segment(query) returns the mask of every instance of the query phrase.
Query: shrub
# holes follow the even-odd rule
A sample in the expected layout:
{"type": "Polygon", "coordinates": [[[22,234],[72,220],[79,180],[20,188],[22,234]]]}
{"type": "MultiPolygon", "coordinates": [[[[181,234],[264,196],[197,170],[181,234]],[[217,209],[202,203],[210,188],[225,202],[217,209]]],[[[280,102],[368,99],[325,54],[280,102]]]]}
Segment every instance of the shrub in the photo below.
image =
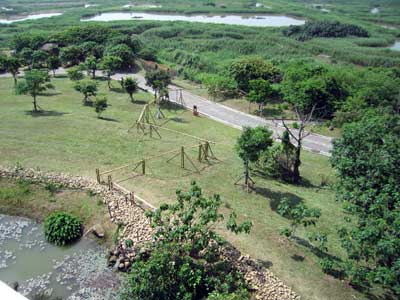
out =
{"type": "Polygon", "coordinates": [[[82,226],[81,222],[79,218],[70,214],[63,212],[56,212],[46,217],[44,225],[44,230],[45,236],[47,241],[56,245],[61,246],[69,244],[77,240],[81,237],[82,233],[82,226]]]}

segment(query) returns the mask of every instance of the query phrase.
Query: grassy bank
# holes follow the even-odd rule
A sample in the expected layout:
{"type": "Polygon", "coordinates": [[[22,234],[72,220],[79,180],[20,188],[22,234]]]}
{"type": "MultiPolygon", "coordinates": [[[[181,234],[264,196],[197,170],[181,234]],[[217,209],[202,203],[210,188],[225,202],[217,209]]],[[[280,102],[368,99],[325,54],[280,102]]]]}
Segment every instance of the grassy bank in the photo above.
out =
{"type": "MultiPolygon", "coordinates": [[[[218,230],[243,251],[263,261],[285,282],[305,299],[367,299],[365,297],[338,280],[323,274],[318,265],[318,259],[312,246],[307,241],[307,232],[300,228],[298,236],[306,242],[300,244],[288,241],[278,234],[289,223],[276,212],[277,206],[284,196],[296,203],[303,202],[310,207],[320,208],[323,216],[316,227],[307,230],[332,233],[329,243],[335,255],[342,255],[335,231],[344,221],[340,206],[335,201],[334,192],[327,186],[320,185],[326,181],[334,183],[334,176],[326,157],[304,152],[301,170],[305,181],[304,185],[295,186],[267,178],[256,177],[256,190],[249,194],[233,184],[242,171],[242,165],[233,148],[239,131],[202,117],[196,118],[186,111],[172,108],[163,108],[167,117],[165,127],[205,138],[217,142],[213,149],[220,161],[208,166],[195,163],[202,170],[200,174],[194,172],[188,162],[186,171],[179,168],[179,160],[166,161],[171,155],[149,161],[147,165],[147,175],[129,179],[131,173],[113,175],[124,185],[155,205],[173,200],[176,187],[187,188],[191,180],[197,180],[207,193],[220,193],[224,201],[226,214],[233,208],[238,214],[240,219],[250,219],[255,223],[251,235],[239,237],[228,235],[223,227],[218,230]]],[[[94,176],[95,167],[105,170],[178,148],[182,145],[189,146],[199,143],[186,136],[160,130],[163,139],[142,137],[135,130],[128,132],[140,113],[143,106],[153,96],[143,93],[136,94],[134,103],[130,102],[128,96],[117,89],[109,92],[103,80],[100,86],[101,92],[107,95],[111,105],[104,115],[104,119],[98,119],[93,108],[81,106],[82,95],[73,90],[71,82],[64,78],[53,80],[56,89],[50,93],[38,97],[39,105],[46,111],[39,115],[31,115],[31,98],[27,96],[15,96],[11,78],[1,78],[0,83],[1,108],[0,113],[0,164],[12,166],[18,163],[28,167],[39,167],[45,170],[61,171],[73,174],[94,176]]],[[[187,150],[189,155],[196,161],[196,152],[187,150]]]]}
{"type": "Polygon", "coordinates": [[[92,196],[83,191],[63,189],[62,187],[56,190],[50,191],[49,187],[43,185],[33,184],[28,181],[21,180],[17,181],[0,178],[0,214],[28,217],[41,223],[50,213],[58,211],[64,211],[79,217],[83,221],[85,231],[97,224],[101,224],[105,231],[105,238],[98,241],[110,246],[112,242],[112,235],[115,230],[115,225],[111,223],[108,215],[107,208],[103,206],[101,199],[95,196],[92,196]]]}

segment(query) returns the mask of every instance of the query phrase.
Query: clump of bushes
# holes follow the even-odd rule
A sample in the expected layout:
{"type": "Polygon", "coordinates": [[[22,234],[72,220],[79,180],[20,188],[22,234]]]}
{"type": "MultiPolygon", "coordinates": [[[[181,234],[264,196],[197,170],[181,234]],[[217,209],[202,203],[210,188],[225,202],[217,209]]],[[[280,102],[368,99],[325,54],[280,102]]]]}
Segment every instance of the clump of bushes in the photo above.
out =
{"type": "Polygon", "coordinates": [[[298,40],[303,41],[311,39],[316,37],[335,38],[341,38],[350,36],[363,37],[369,37],[368,31],[361,27],[357,25],[349,24],[345,24],[338,22],[334,22],[320,21],[318,22],[307,22],[306,24],[299,26],[293,25],[284,30],[283,34],[287,36],[295,36],[298,40]]]}
{"type": "Polygon", "coordinates": [[[72,243],[80,238],[82,234],[82,224],[79,218],[70,214],[63,212],[56,212],[46,217],[44,224],[44,229],[45,237],[47,241],[54,244],[58,246],[63,246],[72,243]]]}

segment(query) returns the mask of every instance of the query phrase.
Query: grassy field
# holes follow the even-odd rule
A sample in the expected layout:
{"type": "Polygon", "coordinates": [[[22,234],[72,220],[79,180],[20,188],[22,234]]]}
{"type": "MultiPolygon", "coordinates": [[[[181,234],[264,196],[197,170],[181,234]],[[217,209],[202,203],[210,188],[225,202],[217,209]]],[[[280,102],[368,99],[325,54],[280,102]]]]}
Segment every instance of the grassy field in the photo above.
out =
{"type": "Polygon", "coordinates": [[[83,191],[71,190],[61,188],[57,191],[51,192],[42,185],[32,184],[27,181],[12,181],[0,177],[0,214],[14,215],[27,217],[35,220],[41,222],[51,213],[57,211],[65,211],[80,217],[86,230],[97,224],[101,224],[105,231],[105,238],[98,241],[110,246],[112,242],[112,234],[116,231],[116,226],[110,221],[107,209],[98,197],[89,195],[83,191]]]}
{"type": "MultiPolygon", "coordinates": [[[[183,110],[172,108],[163,108],[166,118],[164,127],[199,136],[217,142],[213,149],[220,161],[209,166],[196,164],[202,170],[200,174],[194,173],[192,169],[180,170],[179,159],[167,163],[166,159],[172,155],[150,161],[147,165],[148,175],[120,182],[155,205],[165,201],[174,201],[174,192],[177,187],[185,189],[191,180],[197,180],[207,193],[220,193],[225,203],[224,212],[234,209],[242,220],[249,218],[255,223],[252,233],[247,236],[232,236],[227,234],[223,228],[218,229],[231,241],[245,252],[263,261],[285,282],[305,299],[367,299],[368,297],[355,291],[344,283],[322,273],[318,264],[318,259],[312,246],[306,242],[300,244],[288,241],[279,235],[279,230],[288,225],[288,221],[277,214],[276,208],[283,197],[289,198],[295,203],[303,202],[309,206],[322,209],[322,216],[316,230],[331,233],[329,245],[334,255],[343,256],[336,235],[336,229],[342,224],[344,216],[339,205],[335,200],[334,191],[320,184],[324,181],[334,183],[334,175],[326,157],[304,152],[301,170],[305,180],[302,186],[291,185],[271,179],[256,177],[256,190],[249,194],[233,184],[242,171],[242,165],[233,148],[239,131],[202,117],[198,118],[183,110]]],[[[73,90],[73,83],[64,77],[53,80],[56,89],[38,98],[39,105],[46,111],[39,115],[31,115],[32,104],[30,96],[16,96],[13,91],[13,84],[11,78],[0,78],[0,164],[10,166],[17,164],[49,170],[67,172],[74,174],[94,176],[95,167],[105,170],[184,146],[197,145],[197,141],[188,137],[161,130],[162,139],[143,138],[134,130],[128,132],[145,104],[153,96],[143,93],[135,94],[135,103],[130,102],[127,95],[116,89],[110,92],[106,89],[106,83],[102,80],[100,88],[107,96],[111,105],[103,115],[104,119],[98,119],[93,108],[81,106],[82,95],[73,90]]],[[[307,232],[300,228],[298,235],[300,239],[306,240],[307,232]]],[[[187,153],[195,160],[196,154],[194,150],[187,153]]],[[[130,174],[118,174],[122,180],[130,174]]]]}

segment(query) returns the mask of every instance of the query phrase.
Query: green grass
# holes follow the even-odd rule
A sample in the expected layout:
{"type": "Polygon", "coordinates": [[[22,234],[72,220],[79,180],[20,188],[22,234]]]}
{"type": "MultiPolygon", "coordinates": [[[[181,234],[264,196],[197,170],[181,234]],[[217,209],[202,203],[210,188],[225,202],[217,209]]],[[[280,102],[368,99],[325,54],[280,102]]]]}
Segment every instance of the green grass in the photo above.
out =
{"type": "MultiPolygon", "coordinates": [[[[311,229],[333,234],[329,242],[333,254],[341,256],[343,252],[338,245],[336,230],[343,222],[343,214],[331,188],[319,186],[323,177],[334,183],[334,176],[327,157],[304,152],[301,170],[307,184],[301,186],[291,185],[271,179],[255,177],[256,191],[249,194],[233,184],[242,171],[242,165],[234,150],[234,143],[240,132],[231,128],[202,117],[198,118],[183,110],[163,109],[168,118],[165,127],[202,137],[217,142],[213,149],[220,162],[210,166],[195,164],[205,169],[199,175],[189,170],[180,170],[179,159],[166,164],[167,155],[160,159],[150,160],[147,164],[148,175],[134,178],[121,183],[155,205],[165,201],[173,201],[176,187],[186,189],[191,180],[197,180],[207,193],[220,193],[225,203],[225,213],[229,212],[228,206],[237,212],[241,220],[250,219],[254,222],[254,228],[250,236],[231,236],[221,227],[220,232],[245,252],[270,264],[271,270],[305,299],[352,299],[353,295],[358,299],[366,299],[345,284],[322,273],[317,263],[318,259],[308,247],[288,241],[279,235],[279,230],[288,225],[288,221],[277,214],[276,207],[283,196],[322,210],[322,216],[317,228],[311,229]],[[298,256],[304,257],[303,261],[295,260],[298,256]]],[[[0,81],[0,164],[12,166],[18,163],[24,166],[91,176],[95,175],[95,168],[105,170],[178,148],[182,145],[198,144],[194,139],[160,130],[163,139],[142,138],[135,130],[128,133],[128,129],[133,125],[145,103],[153,96],[141,92],[135,95],[136,103],[131,103],[126,94],[107,91],[105,81],[101,82],[101,91],[106,94],[111,105],[103,115],[105,120],[97,118],[93,108],[81,106],[82,96],[72,89],[73,83],[64,78],[53,79],[56,89],[52,93],[38,97],[39,104],[47,113],[34,116],[30,112],[32,105],[30,96],[18,96],[13,93],[13,84],[11,79],[3,77],[0,81]]],[[[299,237],[306,239],[306,232],[301,228],[298,233],[299,237]]],[[[130,174],[112,174],[117,178],[126,178],[130,174]]],[[[188,154],[195,160],[197,152],[188,150],[188,154]]]]}
{"type": "Polygon", "coordinates": [[[100,241],[110,246],[112,234],[115,230],[115,225],[111,223],[108,214],[107,208],[100,202],[98,197],[94,196],[92,197],[83,191],[71,190],[61,188],[55,193],[49,192],[44,185],[33,184],[27,181],[16,181],[0,178],[0,214],[22,216],[34,219],[41,222],[52,212],[61,211],[67,212],[79,217],[82,221],[86,230],[96,224],[101,224],[105,231],[105,239],[100,241]]]}

